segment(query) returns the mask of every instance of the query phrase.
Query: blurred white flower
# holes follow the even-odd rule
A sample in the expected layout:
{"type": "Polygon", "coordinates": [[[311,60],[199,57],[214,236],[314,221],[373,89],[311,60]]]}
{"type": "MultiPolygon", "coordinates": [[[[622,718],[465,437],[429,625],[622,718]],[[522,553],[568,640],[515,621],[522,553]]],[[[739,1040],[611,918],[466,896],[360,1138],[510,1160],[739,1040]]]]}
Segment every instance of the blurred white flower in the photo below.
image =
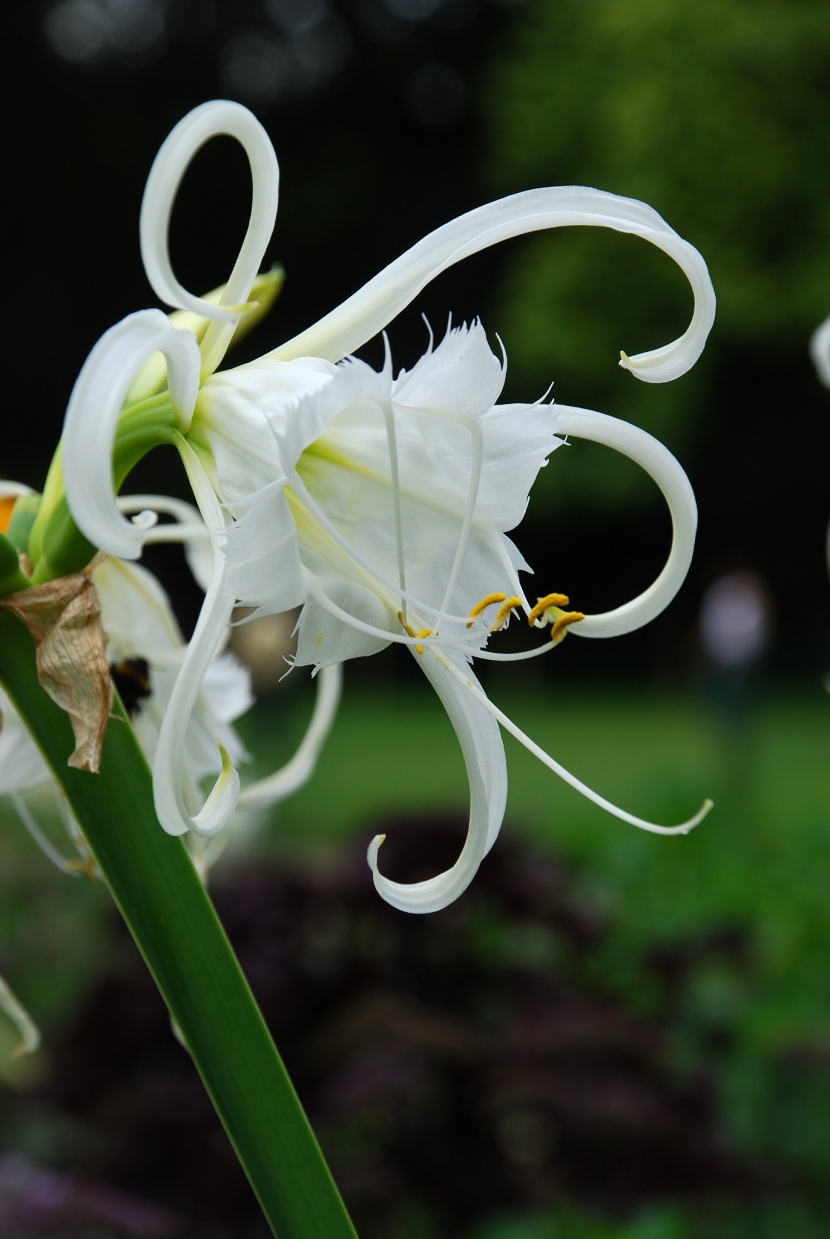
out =
{"type": "MultiPolygon", "coordinates": [[[[107,638],[106,653],[112,679],[120,695],[139,744],[149,764],[153,761],[158,742],[161,724],[187,648],[167,598],[158,580],[142,566],[107,557],[90,573],[100,602],[102,622],[107,638]]],[[[232,724],[253,702],[247,672],[232,654],[217,652],[206,672],[184,738],[184,760],[181,775],[189,804],[201,803],[200,781],[207,776],[218,774],[222,766],[217,741],[235,764],[247,757],[232,724]]],[[[9,699],[0,691],[3,725],[0,735],[0,794],[18,798],[24,793],[53,783],[51,772],[9,699]]],[[[79,833],[72,829],[72,839],[80,848],[84,866],[92,864],[79,833]]],[[[63,863],[52,848],[47,848],[51,858],[63,863]]],[[[70,862],[69,870],[77,870],[77,862],[70,862]]]]}

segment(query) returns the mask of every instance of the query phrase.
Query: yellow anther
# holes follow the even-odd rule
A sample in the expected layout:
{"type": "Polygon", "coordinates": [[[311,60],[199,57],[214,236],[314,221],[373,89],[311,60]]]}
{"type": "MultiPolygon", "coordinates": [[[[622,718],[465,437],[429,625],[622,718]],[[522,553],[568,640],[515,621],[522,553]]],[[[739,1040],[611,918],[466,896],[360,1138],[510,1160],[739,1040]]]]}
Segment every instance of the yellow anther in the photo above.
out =
{"type": "Polygon", "coordinates": [[[472,621],[485,609],[491,605],[504,602],[506,595],[501,592],[495,592],[486,596],[473,607],[468,614],[467,628],[472,627],[472,621]]]}
{"type": "Polygon", "coordinates": [[[556,644],[563,639],[567,632],[569,626],[584,619],[584,613],[574,611],[562,614],[555,622],[552,627],[550,636],[553,644],[556,644]]]}
{"type": "Polygon", "coordinates": [[[398,611],[396,616],[409,637],[415,638],[415,634],[409,624],[404,621],[402,611],[398,611]]]}
{"type": "MultiPolygon", "coordinates": [[[[430,636],[433,631],[431,628],[424,628],[415,634],[416,638],[424,638],[430,636]]],[[[417,653],[422,656],[424,649],[423,645],[416,644],[415,648],[417,653]]]]}
{"type": "Polygon", "coordinates": [[[538,599],[536,604],[530,611],[527,618],[529,626],[533,627],[536,621],[543,618],[545,611],[551,607],[560,607],[567,606],[569,602],[568,596],[557,593],[553,593],[538,599]]]}
{"type": "Polygon", "coordinates": [[[503,602],[498,611],[494,621],[493,628],[499,629],[508,617],[513,608],[522,605],[522,599],[517,596],[511,596],[503,602]]]}
{"type": "MultiPolygon", "coordinates": [[[[397,616],[402,626],[409,637],[416,641],[420,638],[424,638],[432,635],[434,629],[428,628],[424,628],[416,633],[409,624],[404,621],[402,611],[398,611],[397,616]]],[[[416,643],[415,648],[418,654],[423,654],[424,647],[416,643]]]]}

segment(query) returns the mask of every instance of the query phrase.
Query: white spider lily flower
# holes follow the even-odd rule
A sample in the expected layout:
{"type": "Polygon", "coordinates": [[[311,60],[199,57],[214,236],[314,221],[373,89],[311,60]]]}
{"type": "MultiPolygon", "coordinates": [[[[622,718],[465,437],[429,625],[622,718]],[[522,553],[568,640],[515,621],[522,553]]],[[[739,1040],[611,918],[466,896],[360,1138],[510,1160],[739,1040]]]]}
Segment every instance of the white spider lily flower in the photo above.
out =
{"type": "Polygon", "coordinates": [[[270,613],[301,606],[296,660],[333,673],[345,659],[374,652],[392,641],[409,645],[446,708],[465,754],[471,793],[470,833],[461,858],[447,873],[414,886],[391,883],[377,872],[377,839],[369,853],[377,887],[388,901],[414,912],[443,907],[465,887],[499,831],[507,784],[499,724],[593,800],[640,827],[668,833],[690,830],[709,807],[678,827],[658,827],[616,809],[565,772],[489,702],[469,668],[471,657],[528,657],[557,645],[568,628],[597,638],[630,631],[653,619],[674,596],[688,569],[696,526],[695,500],[682,469],[659,443],[636,428],[587,410],[542,404],[498,405],[504,373],[479,324],[451,331],[408,372],[393,377],[389,354],[380,374],[350,357],[449,265],[504,239],[540,229],[580,224],[633,233],[661,248],[679,264],[692,286],[695,310],[685,334],[668,345],[619,362],[649,383],[682,375],[699,358],[714,317],[714,295],[703,258],[648,206],[582,186],[523,192],[470,212],[430,234],[320,322],[255,362],[215,374],[251,288],[274,221],[278,168],[269,141],[247,111],[221,101],[195,110],[178,125],[163,146],[150,173],[141,218],[142,253],[151,285],[169,306],[213,320],[203,337],[174,326],[153,310],[132,315],[101,338],[82,371],[67,410],[63,455],[66,492],[73,518],[88,540],[115,555],[137,558],[153,521],[149,510],[131,524],[120,515],[113,492],[111,450],[121,428],[154,413],[151,406],[121,409],[131,383],[152,352],[166,357],[170,395],[159,416],[159,440],[176,443],[211,539],[213,568],[205,602],[162,723],[154,770],[155,804],[165,830],[212,835],[229,819],[240,793],[229,762],[201,810],[189,809],[179,773],[183,733],[208,666],[238,601],[270,613]],[[521,520],[535,475],[566,435],[603,442],[635,459],[654,477],[668,500],[675,535],[666,568],[645,594],[608,613],[586,617],[567,611],[563,594],[527,598],[517,574],[528,567],[506,534],[521,520]],[[240,139],[252,164],[253,200],[248,233],[219,307],[194,297],[177,282],[168,255],[167,230],[175,194],[191,158],[207,138],[224,132],[240,139]],[[548,638],[528,655],[502,655],[484,646],[517,610],[548,638]]]}

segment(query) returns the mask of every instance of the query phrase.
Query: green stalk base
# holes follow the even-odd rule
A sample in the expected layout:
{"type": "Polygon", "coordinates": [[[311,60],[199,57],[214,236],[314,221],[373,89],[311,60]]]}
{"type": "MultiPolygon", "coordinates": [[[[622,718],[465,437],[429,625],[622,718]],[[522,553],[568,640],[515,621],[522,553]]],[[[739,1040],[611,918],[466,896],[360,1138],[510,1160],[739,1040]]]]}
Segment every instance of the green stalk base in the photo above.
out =
{"type": "Polygon", "coordinates": [[[285,1069],[219,921],[181,839],[168,837],[156,821],[149,768],[118,703],[105,735],[100,772],[94,775],[69,768],[66,763],[74,745],[69,719],[42,690],[37,681],[33,644],[25,627],[11,615],[0,613],[0,677],[67,797],[97,863],[177,1025],[274,1233],[281,1239],[356,1239],[355,1232],[285,1069]]]}

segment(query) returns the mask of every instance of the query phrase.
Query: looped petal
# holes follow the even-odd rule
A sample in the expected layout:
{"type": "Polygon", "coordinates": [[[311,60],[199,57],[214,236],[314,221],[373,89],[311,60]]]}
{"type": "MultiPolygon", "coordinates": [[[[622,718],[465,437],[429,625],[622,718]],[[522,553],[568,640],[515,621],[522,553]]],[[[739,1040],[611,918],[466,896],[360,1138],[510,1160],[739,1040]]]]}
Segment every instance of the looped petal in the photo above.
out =
{"type": "Polygon", "coordinates": [[[181,835],[190,830],[199,835],[213,835],[225,825],[235,810],[239,795],[239,778],[224,748],[219,745],[223,769],[201,810],[195,811],[185,801],[183,773],[186,767],[185,748],[190,721],[206,674],[223,642],[235,601],[226,578],[226,560],[221,542],[224,529],[222,511],[194,450],[182,439],[179,443],[180,452],[211,539],[215,567],[194,632],[184,657],[161,724],[153,765],[153,787],[156,812],[162,826],[170,835],[181,835]]]}
{"type": "Polygon", "coordinates": [[[659,486],[667,502],[672,519],[673,539],[668,559],[661,573],[648,589],[631,601],[608,612],[587,616],[569,630],[576,635],[591,637],[608,637],[621,635],[642,627],[662,612],[675,596],[685,579],[691,562],[697,526],[697,508],[692,487],[683,469],[669,451],[656,439],[636,426],[597,412],[557,404],[557,433],[585,439],[611,447],[638,463],[659,486]]]}
{"type": "Polygon", "coordinates": [[[146,186],[140,216],[140,245],[147,278],[158,297],[167,304],[212,320],[202,343],[202,378],[214,371],[225,354],[242,307],[247,300],[274,227],[278,198],[279,172],[276,156],[266,131],[252,113],[239,104],[218,100],[199,106],[182,119],[166,139],[155,158],[146,186]],[[252,177],[252,203],[247,231],[232,271],[218,304],[189,293],[175,277],[169,255],[168,232],[174,201],[185,172],[198,150],[210,139],[221,134],[237,138],[248,156],[252,177]]]}
{"type": "Polygon", "coordinates": [[[320,752],[332,726],[340,700],[343,676],[342,663],[322,667],[317,676],[317,694],[311,720],[302,741],[291,759],[278,771],[242,789],[239,799],[239,809],[256,810],[276,804],[292,795],[308,781],[314,771],[320,752]]]}
{"type": "Polygon", "coordinates": [[[470,789],[470,814],[467,837],[459,859],[451,868],[431,879],[410,884],[395,882],[380,874],[377,861],[379,848],[385,836],[376,836],[370,845],[367,857],[378,893],[391,905],[403,911],[418,913],[434,912],[448,906],[467,888],[499,833],[506,805],[507,777],[504,749],[498,725],[489,710],[473,699],[470,690],[474,687],[484,695],[461,654],[429,651],[417,660],[442,702],[457,734],[466,765],[470,789]]]}
{"type": "Polygon", "coordinates": [[[640,202],[586,187],[553,187],[527,191],[497,201],[467,213],[429,234],[313,327],[279,347],[271,356],[287,360],[310,354],[336,361],[351,353],[385,327],[437,275],[460,260],[508,238],[540,230],[571,225],[599,226],[637,235],[663,250],[678,263],[690,282],[696,302],[690,326],[679,339],[659,349],[624,359],[622,364],[646,382],[663,382],[676,378],[690,369],[701,353],[714,319],[715,297],[706,265],[698,251],[681,237],[654,210],[640,202]]]}
{"type": "Polygon", "coordinates": [[[74,522],[92,544],[115,556],[133,560],[140,556],[146,530],[120,516],[115,500],[112,478],[112,454],[114,433],[128,388],[148,356],[160,351],[167,359],[169,393],[181,429],[188,430],[198,390],[200,355],[192,334],[173,328],[162,311],[149,310],[132,314],[106,332],[93,348],[76,382],[68,404],[62,442],[62,469],[67,500],[74,522]]]}

